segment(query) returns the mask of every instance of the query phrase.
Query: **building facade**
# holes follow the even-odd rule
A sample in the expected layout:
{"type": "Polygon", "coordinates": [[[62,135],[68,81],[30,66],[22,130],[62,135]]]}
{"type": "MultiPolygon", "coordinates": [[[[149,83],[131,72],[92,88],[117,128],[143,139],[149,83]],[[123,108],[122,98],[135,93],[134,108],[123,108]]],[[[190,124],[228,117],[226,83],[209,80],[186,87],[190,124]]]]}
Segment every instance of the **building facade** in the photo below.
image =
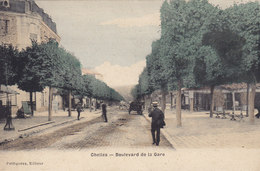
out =
{"type": "Polygon", "coordinates": [[[32,0],[0,0],[0,12],[0,43],[7,44],[11,44],[21,50],[22,49],[28,47],[26,46],[31,46],[31,40],[39,42],[45,42],[49,40],[49,38],[55,39],[58,42],[60,42],[60,38],[57,33],[56,25],[49,16],[49,15],[44,12],[43,9],[39,8],[37,4],[32,0]]]}
{"type": "MultiPolygon", "coordinates": [[[[7,45],[11,44],[19,50],[25,49],[27,47],[32,45],[32,40],[39,43],[46,42],[50,39],[54,39],[58,42],[60,42],[60,38],[57,33],[56,24],[52,20],[50,16],[32,0],[0,0],[0,44],[4,44],[7,45]]],[[[40,111],[47,110],[48,106],[48,97],[49,93],[47,88],[42,92],[34,93],[33,98],[33,103],[35,110],[40,111]]],[[[11,99],[12,105],[12,116],[16,113],[17,109],[21,107],[23,101],[29,101],[29,93],[19,90],[17,86],[8,87],[18,93],[15,99],[11,99]]],[[[2,100],[4,105],[6,100],[2,100]]]]}
{"type": "Polygon", "coordinates": [[[104,81],[103,75],[99,73],[89,69],[83,68],[82,71],[82,75],[91,75],[95,77],[95,78],[99,80],[104,81]]]}

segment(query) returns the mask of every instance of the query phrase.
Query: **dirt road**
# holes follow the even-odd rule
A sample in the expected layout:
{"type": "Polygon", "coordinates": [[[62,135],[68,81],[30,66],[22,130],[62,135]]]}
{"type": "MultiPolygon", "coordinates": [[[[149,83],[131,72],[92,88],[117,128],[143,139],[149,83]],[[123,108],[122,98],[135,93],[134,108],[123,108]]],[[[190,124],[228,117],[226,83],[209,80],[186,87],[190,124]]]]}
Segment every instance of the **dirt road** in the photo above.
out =
{"type": "MultiPolygon", "coordinates": [[[[0,145],[0,150],[27,150],[42,149],[46,148],[51,149],[83,149],[87,148],[110,147],[152,147],[152,140],[150,130],[150,124],[142,115],[138,115],[134,113],[130,115],[126,111],[122,111],[115,108],[111,108],[108,112],[108,122],[103,122],[103,118],[101,116],[93,120],[74,124],[54,131],[46,134],[38,135],[30,136],[32,137],[23,138],[4,144],[0,145]]],[[[160,148],[172,148],[170,144],[165,137],[161,134],[161,139],[160,148]]]]}

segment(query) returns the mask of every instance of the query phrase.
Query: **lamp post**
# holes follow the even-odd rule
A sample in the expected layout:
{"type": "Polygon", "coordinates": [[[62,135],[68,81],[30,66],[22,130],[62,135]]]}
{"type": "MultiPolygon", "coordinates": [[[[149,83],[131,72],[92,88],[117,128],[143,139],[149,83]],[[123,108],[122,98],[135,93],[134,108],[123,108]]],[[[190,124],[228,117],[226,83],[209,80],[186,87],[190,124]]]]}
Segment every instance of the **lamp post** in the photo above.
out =
{"type": "Polygon", "coordinates": [[[6,123],[4,127],[4,130],[7,131],[13,130],[15,129],[12,123],[11,108],[11,102],[9,101],[8,90],[8,86],[7,88],[8,82],[8,66],[7,55],[5,55],[5,71],[6,79],[5,77],[6,81],[6,105],[5,109],[6,123]]]}

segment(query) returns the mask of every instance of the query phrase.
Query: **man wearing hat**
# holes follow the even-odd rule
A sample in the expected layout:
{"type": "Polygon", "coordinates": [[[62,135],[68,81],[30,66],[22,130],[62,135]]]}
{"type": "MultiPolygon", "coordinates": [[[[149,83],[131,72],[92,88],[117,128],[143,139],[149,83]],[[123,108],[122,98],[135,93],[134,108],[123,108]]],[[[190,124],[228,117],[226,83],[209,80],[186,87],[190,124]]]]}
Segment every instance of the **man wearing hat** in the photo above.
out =
{"type": "Polygon", "coordinates": [[[153,140],[153,144],[156,144],[158,147],[160,140],[160,129],[162,126],[164,119],[164,113],[158,108],[158,104],[157,102],[153,102],[152,104],[154,108],[149,114],[149,117],[152,117],[151,130],[153,140]],[[156,139],[155,136],[155,130],[156,132],[156,139]]]}
{"type": "Polygon", "coordinates": [[[106,104],[102,102],[102,107],[101,105],[102,111],[102,117],[103,117],[105,122],[109,122],[107,120],[107,113],[106,104]]]}

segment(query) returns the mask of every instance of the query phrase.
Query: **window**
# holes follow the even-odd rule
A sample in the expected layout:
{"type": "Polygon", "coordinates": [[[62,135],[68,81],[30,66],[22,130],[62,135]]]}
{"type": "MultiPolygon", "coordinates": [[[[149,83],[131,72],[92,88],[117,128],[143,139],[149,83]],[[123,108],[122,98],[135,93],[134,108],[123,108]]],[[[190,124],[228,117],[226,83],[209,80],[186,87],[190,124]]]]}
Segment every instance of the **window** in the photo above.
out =
{"type": "Polygon", "coordinates": [[[9,27],[9,22],[11,21],[7,20],[0,19],[0,35],[4,35],[8,34],[8,27],[9,29],[8,25],[9,27]]]}
{"type": "Polygon", "coordinates": [[[5,8],[10,7],[9,2],[9,0],[0,0],[0,6],[7,7],[5,8]]]}
{"type": "Polygon", "coordinates": [[[8,34],[8,27],[9,23],[8,25],[9,21],[10,20],[5,20],[5,34],[8,34]]]}

